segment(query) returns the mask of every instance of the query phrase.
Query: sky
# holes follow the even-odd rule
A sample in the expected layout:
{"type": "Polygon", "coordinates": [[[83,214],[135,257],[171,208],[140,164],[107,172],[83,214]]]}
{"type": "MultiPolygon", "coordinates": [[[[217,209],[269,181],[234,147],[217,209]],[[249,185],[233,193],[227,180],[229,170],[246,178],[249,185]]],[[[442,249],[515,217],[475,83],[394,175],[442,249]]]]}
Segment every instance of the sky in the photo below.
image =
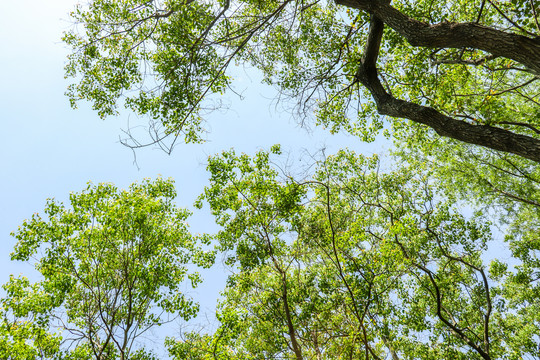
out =
{"type": "MultiPolygon", "coordinates": [[[[88,182],[111,182],[122,188],[143,178],[170,177],[175,178],[178,195],[178,206],[193,209],[192,204],[207,183],[209,175],[204,168],[208,156],[233,148],[238,152],[253,154],[260,149],[268,149],[274,144],[281,143],[284,151],[294,154],[314,153],[324,147],[328,155],[345,146],[367,154],[381,151],[378,144],[362,145],[359,140],[345,135],[332,135],[323,129],[313,128],[309,131],[299,126],[288,113],[276,111],[274,89],[260,85],[254,72],[238,70],[239,77],[236,89],[244,92],[244,100],[229,96],[225,100],[231,104],[230,111],[211,114],[207,119],[209,131],[205,144],[178,145],[170,156],[153,147],[137,150],[135,166],[133,152],[117,141],[127,125],[127,115],[101,120],[85,103],[77,110],[71,109],[64,93],[69,82],[63,78],[63,69],[68,51],[61,41],[62,32],[70,28],[68,14],[75,4],[75,0],[22,0],[12,1],[2,0],[0,4],[0,39],[2,46],[0,53],[0,117],[2,124],[0,135],[0,201],[2,212],[0,219],[0,283],[5,283],[11,274],[28,274],[32,272],[28,265],[9,261],[9,255],[16,241],[9,234],[35,212],[42,212],[47,198],[66,201],[70,192],[83,190],[88,182]]],[[[205,311],[211,315],[219,292],[223,287],[224,271],[217,269],[203,274],[205,282],[195,294],[205,311]]],[[[208,212],[197,213],[190,222],[193,232],[215,232],[217,228],[208,212]]]]}

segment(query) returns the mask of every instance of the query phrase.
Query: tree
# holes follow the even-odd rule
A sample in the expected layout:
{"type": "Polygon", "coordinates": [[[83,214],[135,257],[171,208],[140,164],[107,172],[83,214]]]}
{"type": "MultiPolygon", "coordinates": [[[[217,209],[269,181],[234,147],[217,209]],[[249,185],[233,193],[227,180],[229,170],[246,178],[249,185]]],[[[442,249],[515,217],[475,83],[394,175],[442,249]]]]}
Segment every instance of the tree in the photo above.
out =
{"type": "Polygon", "coordinates": [[[208,237],[194,237],[188,231],[185,221],[189,214],[186,210],[177,209],[172,201],[176,195],[172,180],[157,179],[130,186],[129,190],[120,190],[110,184],[89,185],[83,192],[70,194],[71,209],[53,200],[49,200],[45,209],[46,219],[36,213],[13,234],[18,241],[12,254],[12,260],[33,261],[42,279],[34,283],[23,277],[12,277],[3,287],[7,294],[1,301],[0,356],[5,359],[148,359],[156,358],[139,343],[141,336],[150,329],[178,318],[188,320],[198,312],[198,305],[179,290],[186,279],[194,289],[202,280],[188,263],[207,268],[213,264],[213,252],[204,251],[202,247],[209,244],[208,237]]]}
{"type": "MultiPolygon", "coordinates": [[[[168,351],[178,358],[258,359],[263,358],[389,358],[536,359],[540,333],[539,300],[540,123],[540,25],[538,4],[530,0],[435,1],[431,0],[241,1],[208,2],[191,0],[139,1],[95,0],[71,13],[77,27],[63,38],[73,48],[65,74],[76,79],[67,91],[74,107],[79,100],[89,100],[102,117],[119,114],[121,106],[150,119],[151,141],[165,146],[165,138],[201,141],[204,114],[219,105],[219,97],[234,85],[230,64],[252,65],[261,71],[264,81],[280,90],[280,101],[292,101],[301,122],[313,116],[316,123],[335,131],[347,131],[365,141],[373,141],[380,132],[394,141],[397,170],[379,171],[379,163],[344,151],[321,162],[311,178],[280,177],[264,151],[253,158],[229,152],[208,161],[212,180],[201,200],[207,201],[223,229],[216,237],[237,273],[229,278],[217,315],[221,325],[214,334],[186,334],[184,340],[167,339],[168,351]],[[508,260],[486,258],[492,237],[489,218],[503,235],[511,255],[508,260]],[[460,206],[471,206],[475,215],[465,215],[460,206]]],[[[145,144],[130,136],[124,143],[135,148],[145,144]]]]}
{"type": "MultiPolygon", "coordinates": [[[[427,169],[412,166],[385,173],[379,171],[379,160],[344,151],[329,157],[320,164],[312,177],[299,180],[279,174],[266,152],[261,152],[253,158],[230,151],[209,160],[211,181],[200,201],[206,199],[223,229],[218,235],[221,250],[229,254],[227,261],[237,270],[229,279],[218,312],[221,327],[211,335],[187,334],[183,341],[169,341],[169,350],[180,359],[334,359],[338,358],[399,359],[536,359],[540,337],[540,319],[538,315],[538,281],[532,274],[538,274],[538,261],[531,244],[521,247],[522,254],[510,259],[486,259],[487,246],[493,241],[489,221],[482,215],[463,216],[454,199],[443,196],[446,190],[437,186],[427,169]],[[508,271],[509,264],[516,265],[518,272],[508,271]]],[[[528,241],[538,241],[537,232],[530,232],[528,241]]]]}
{"type": "Polygon", "coordinates": [[[215,98],[234,83],[228,72],[231,63],[251,64],[262,71],[265,81],[276,86],[283,94],[297,103],[299,113],[308,116],[314,111],[317,122],[336,131],[343,128],[370,141],[390,120],[392,134],[398,137],[419,135],[424,125],[441,136],[519,156],[536,162],[540,161],[539,119],[540,33],[538,4],[532,0],[418,1],[359,0],[313,1],[230,1],[210,2],[190,0],[150,1],[94,0],[85,8],[79,6],[72,14],[75,23],[83,26],[65,34],[64,40],[73,48],[65,74],[78,79],[67,91],[73,105],[81,99],[89,100],[102,117],[118,113],[119,104],[150,118],[155,141],[160,142],[164,136],[184,136],[185,141],[201,141],[202,114],[215,106],[215,98]],[[410,124],[397,119],[409,119],[410,124]]]}
{"type": "MultiPolygon", "coordinates": [[[[277,87],[282,101],[292,100],[301,119],[314,116],[316,123],[335,131],[344,130],[372,142],[380,132],[392,138],[405,163],[428,162],[441,171],[435,176],[468,199],[475,199],[484,206],[501,205],[507,210],[522,202],[527,207],[540,205],[540,177],[537,164],[540,159],[539,134],[540,105],[539,73],[540,25],[538,4],[532,0],[418,1],[355,0],[329,1],[222,1],[218,4],[195,1],[129,1],[99,0],[74,10],[72,17],[78,26],[63,38],[73,48],[65,74],[77,78],[67,91],[73,105],[83,99],[91,101],[101,117],[119,113],[118,106],[123,106],[150,119],[152,141],[165,145],[164,139],[183,137],[187,141],[201,141],[202,115],[219,104],[218,97],[235,84],[228,71],[232,63],[252,65],[262,72],[264,81],[277,87]]],[[[130,146],[144,146],[139,140],[129,136],[125,143],[130,146]]]]}

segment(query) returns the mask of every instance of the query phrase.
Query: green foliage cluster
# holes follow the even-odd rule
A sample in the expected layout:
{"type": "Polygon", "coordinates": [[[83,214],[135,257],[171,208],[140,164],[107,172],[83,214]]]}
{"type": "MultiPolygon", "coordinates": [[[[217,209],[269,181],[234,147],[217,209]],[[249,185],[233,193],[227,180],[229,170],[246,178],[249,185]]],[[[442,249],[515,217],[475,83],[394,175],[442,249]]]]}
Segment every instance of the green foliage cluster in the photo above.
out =
{"type": "MultiPolygon", "coordinates": [[[[3,288],[6,295],[0,301],[0,357],[8,359],[157,359],[140,339],[144,333],[174,319],[192,320],[199,305],[182,291],[186,284],[194,288],[202,281],[194,267],[211,268],[218,252],[231,270],[217,307],[217,329],[211,333],[184,332],[180,338],[168,337],[163,346],[173,359],[485,359],[540,359],[540,104],[540,7],[532,0],[416,1],[357,0],[313,1],[94,0],[72,11],[75,28],[63,35],[71,49],[65,75],[75,80],[66,91],[73,107],[81,100],[90,101],[100,117],[121,114],[121,107],[149,119],[151,142],[162,145],[167,136],[191,142],[202,142],[204,112],[214,109],[227,89],[234,85],[229,71],[233,64],[254,66],[280,93],[280,99],[293,101],[299,114],[334,132],[344,130],[369,143],[382,133],[394,143],[392,155],[384,158],[361,156],[345,149],[314,162],[311,173],[301,178],[284,173],[278,165],[282,151],[278,145],[251,156],[230,151],[208,158],[209,184],[194,206],[209,206],[221,230],[217,234],[191,235],[186,225],[189,211],[176,208],[173,181],[158,179],[120,190],[109,184],[89,185],[84,192],[71,194],[69,207],[50,199],[41,218],[37,213],[12,234],[18,239],[11,259],[33,263],[40,276],[37,281],[12,276],[3,288]]],[[[145,144],[134,138],[125,141],[134,148],[145,144]]]]}
{"type": "MultiPolygon", "coordinates": [[[[398,121],[387,124],[378,112],[379,104],[370,100],[370,91],[354,80],[369,34],[369,12],[337,6],[334,1],[229,1],[213,2],[180,0],[158,1],[133,1],[95,0],[87,7],[78,7],[71,15],[78,28],[65,34],[64,40],[73,50],[66,68],[66,76],[78,79],[66,92],[74,107],[79,100],[89,100],[102,117],[118,114],[118,106],[124,106],[138,114],[148,116],[153,126],[163,126],[163,135],[181,136],[186,142],[199,141],[204,125],[199,114],[218,105],[214,100],[233,84],[228,72],[231,64],[249,64],[261,70],[265,82],[275,86],[285,98],[294,102],[301,117],[315,117],[316,123],[335,131],[344,130],[372,142],[384,127],[386,135],[409,137],[411,126],[398,121]]],[[[470,123],[496,126],[519,134],[536,135],[540,124],[538,73],[514,60],[477,48],[454,46],[413,46],[398,32],[386,27],[380,46],[378,70],[387,92],[395,97],[430,107],[444,114],[470,123]]],[[[407,16],[429,24],[446,23],[477,23],[482,26],[539,38],[538,10],[527,0],[498,2],[482,0],[468,1],[422,1],[393,1],[392,6],[407,16]]],[[[417,127],[411,128],[418,137],[417,127]]]]}
{"type": "Polygon", "coordinates": [[[170,346],[172,354],[197,354],[192,358],[243,359],[282,358],[301,359],[371,358],[376,359],[521,359],[536,357],[540,329],[536,310],[538,305],[537,260],[538,247],[530,243],[532,238],[537,239],[537,229],[521,230],[519,234],[527,239],[527,246],[516,239],[507,239],[515,256],[507,260],[486,258],[486,252],[493,241],[490,222],[482,215],[464,216],[452,197],[446,196],[447,188],[439,186],[426,167],[404,166],[392,172],[380,172],[378,158],[367,158],[348,151],[342,151],[322,161],[312,178],[297,181],[289,177],[282,178],[269,161],[269,153],[263,152],[252,158],[228,152],[209,160],[210,184],[202,198],[207,201],[223,229],[217,236],[220,250],[230,254],[227,259],[237,271],[229,279],[217,312],[222,326],[212,335],[188,334],[184,340],[170,346]],[[513,247],[522,244],[521,251],[513,247]]]}
{"type": "Polygon", "coordinates": [[[1,303],[1,310],[0,357],[10,359],[62,358],[67,359],[136,359],[149,358],[135,340],[149,329],[180,317],[187,321],[198,312],[198,305],[181,291],[183,283],[187,280],[194,289],[201,281],[199,274],[190,270],[189,263],[206,269],[214,263],[214,253],[203,249],[211,243],[208,236],[197,237],[189,233],[186,222],[189,213],[185,210],[177,209],[173,202],[176,194],[172,180],[159,179],[132,185],[129,190],[120,190],[109,184],[89,185],[84,192],[70,194],[70,208],[50,199],[44,211],[46,219],[36,213],[12,234],[18,241],[11,256],[13,260],[27,261],[33,263],[42,280],[32,283],[26,277],[12,277],[3,287],[7,294],[1,303]]]}
{"type": "Polygon", "coordinates": [[[173,206],[175,194],[172,181],[159,179],[132,185],[128,191],[120,191],[110,184],[90,185],[84,192],[70,195],[71,209],[51,200],[45,210],[46,220],[36,214],[13,234],[19,240],[11,257],[25,261],[32,259],[43,280],[31,284],[27,278],[13,278],[3,287],[1,340],[5,357],[11,359],[149,359],[156,357],[135,341],[142,332],[178,316],[187,321],[197,313],[198,306],[180,291],[180,284],[188,278],[194,288],[201,280],[196,272],[188,274],[187,263],[209,268],[216,253],[202,250],[212,239],[234,273],[229,276],[215,315],[220,324],[214,333],[185,332],[180,339],[169,337],[164,343],[170,357],[177,359],[334,359],[338,358],[397,359],[535,359],[540,335],[538,268],[538,239],[537,206],[525,203],[500,213],[508,224],[507,236],[511,257],[502,258],[489,251],[494,242],[490,217],[479,213],[464,215],[459,192],[451,189],[456,179],[444,178],[444,169],[433,170],[429,163],[411,157],[394,170],[380,171],[381,160],[376,156],[370,158],[345,150],[321,160],[311,176],[301,179],[283,174],[275,164],[282,152],[278,145],[269,152],[261,151],[252,157],[230,151],[208,159],[210,182],[196,203],[198,208],[208,204],[222,230],[213,236],[193,237],[185,226],[188,213],[173,206]]]}

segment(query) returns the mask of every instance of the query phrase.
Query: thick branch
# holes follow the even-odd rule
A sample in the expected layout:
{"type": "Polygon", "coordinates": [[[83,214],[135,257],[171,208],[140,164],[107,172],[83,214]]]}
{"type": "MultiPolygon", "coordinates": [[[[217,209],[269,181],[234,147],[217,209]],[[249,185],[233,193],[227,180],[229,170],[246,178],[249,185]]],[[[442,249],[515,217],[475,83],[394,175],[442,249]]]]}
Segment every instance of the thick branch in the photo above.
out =
{"type": "Polygon", "coordinates": [[[540,73],[540,41],[524,36],[499,30],[474,23],[458,23],[446,22],[432,25],[409,17],[390,5],[384,0],[336,0],[337,4],[365,11],[377,17],[388,26],[401,35],[413,46],[419,46],[433,48],[474,48],[488,52],[496,56],[500,56],[514,60],[540,73]]]}
{"type": "Polygon", "coordinates": [[[379,114],[400,118],[405,118],[417,123],[429,126],[442,136],[451,138],[471,144],[482,146],[496,150],[511,153],[540,163],[540,140],[506,130],[485,125],[474,125],[447,116],[432,108],[395,98],[386,91],[379,80],[375,63],[377,58],[384,27],[383,22],[372,16],[370,31],[363,58],[355,76],[357,81],[363,84],[371,93],[377,105],[379,114]]]}
{"type": "Polygon", "coordinates": [[[510,131],[485,125],[474,125],[458,120],[454,119],[439,112],[432,108],[397,99],[384,92],[384,93],[372,91],[373,88],[382,88],[381,82],[377,79],[377,83],[372,84],[361,82],[369,89],[377,104],[379,114],[408,119],[414,122],[426,125],[434,129],[441,136],[448,137],[471,144],[482,146],[496,150],[511,153],[532,160],[536,162],[540,162],[540,140],[527,136],[514,133],[510,131]]]}

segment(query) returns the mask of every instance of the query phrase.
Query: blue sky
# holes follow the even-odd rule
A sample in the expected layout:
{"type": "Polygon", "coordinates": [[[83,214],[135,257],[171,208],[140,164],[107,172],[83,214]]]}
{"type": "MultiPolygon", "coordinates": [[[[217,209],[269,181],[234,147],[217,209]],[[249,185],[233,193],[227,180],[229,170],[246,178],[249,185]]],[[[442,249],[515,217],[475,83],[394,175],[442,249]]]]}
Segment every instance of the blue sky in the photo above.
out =
{"type": "MultiPolygon", "coordinates": [[[[361,146],[360,141],[345,135],[333,136],[319,128],[310,132],[298,126],[289,114],[275,112],[274,90],[258,84],[256,74],[237,72],[241,75],[236,89],[244,90],[245,99],[227,98],[232,109],[224,113],[215,113],[208,117],[209,133],[207,143],[199,145],[178,145],[170,156],[155,148],[147,148],[137,151],[138,167],[134,165],[132,152],[117,142],[127,123],[127,115],[102,121],[84,104],[77,110],[72,110],[64,93],[68,82],[62,77],[67,50],[60,40],[63,31],[69,28],[68,14],[76,2],[72,0],[19,0],[0,2],[0,12],[3,16],[0,25],[0,38],[2,45],[0,56],[0,98],[2,126],[0,148],[1,175],[0,180],[0,201],[2,212],[0,219],[0,283],[6,282],[10,274],[29,273],[28,265],[9,262],[9,254],[15,242],[8,234],[35,212],[41,212],[47,198],[66,200],[70,191],[81,191],[87,182],[112,182],[121,188],[146,177],[172,177],[176,180],[179,206],[191,208],[194,200],[202,191],[208,178],[204,165],[208,156],[233,147],[239,152],[254,153],[259,149],[268,149],[272,144],[281,143],[284,150],[296,155],[305,150],[312,153],[326,146],[328,155],[345,146],[368,153],[380,151],[375,144],[361,146]]],[[[218,292],[223,286],[223,271],[217,270],[206,274],[206,283],[198,293],[204,309],[212,310],[218,292]]],[[[217,229],[208,213],[203,212],[193,217],[192,229],[197,232],[212,232],[217,229]]]]}

